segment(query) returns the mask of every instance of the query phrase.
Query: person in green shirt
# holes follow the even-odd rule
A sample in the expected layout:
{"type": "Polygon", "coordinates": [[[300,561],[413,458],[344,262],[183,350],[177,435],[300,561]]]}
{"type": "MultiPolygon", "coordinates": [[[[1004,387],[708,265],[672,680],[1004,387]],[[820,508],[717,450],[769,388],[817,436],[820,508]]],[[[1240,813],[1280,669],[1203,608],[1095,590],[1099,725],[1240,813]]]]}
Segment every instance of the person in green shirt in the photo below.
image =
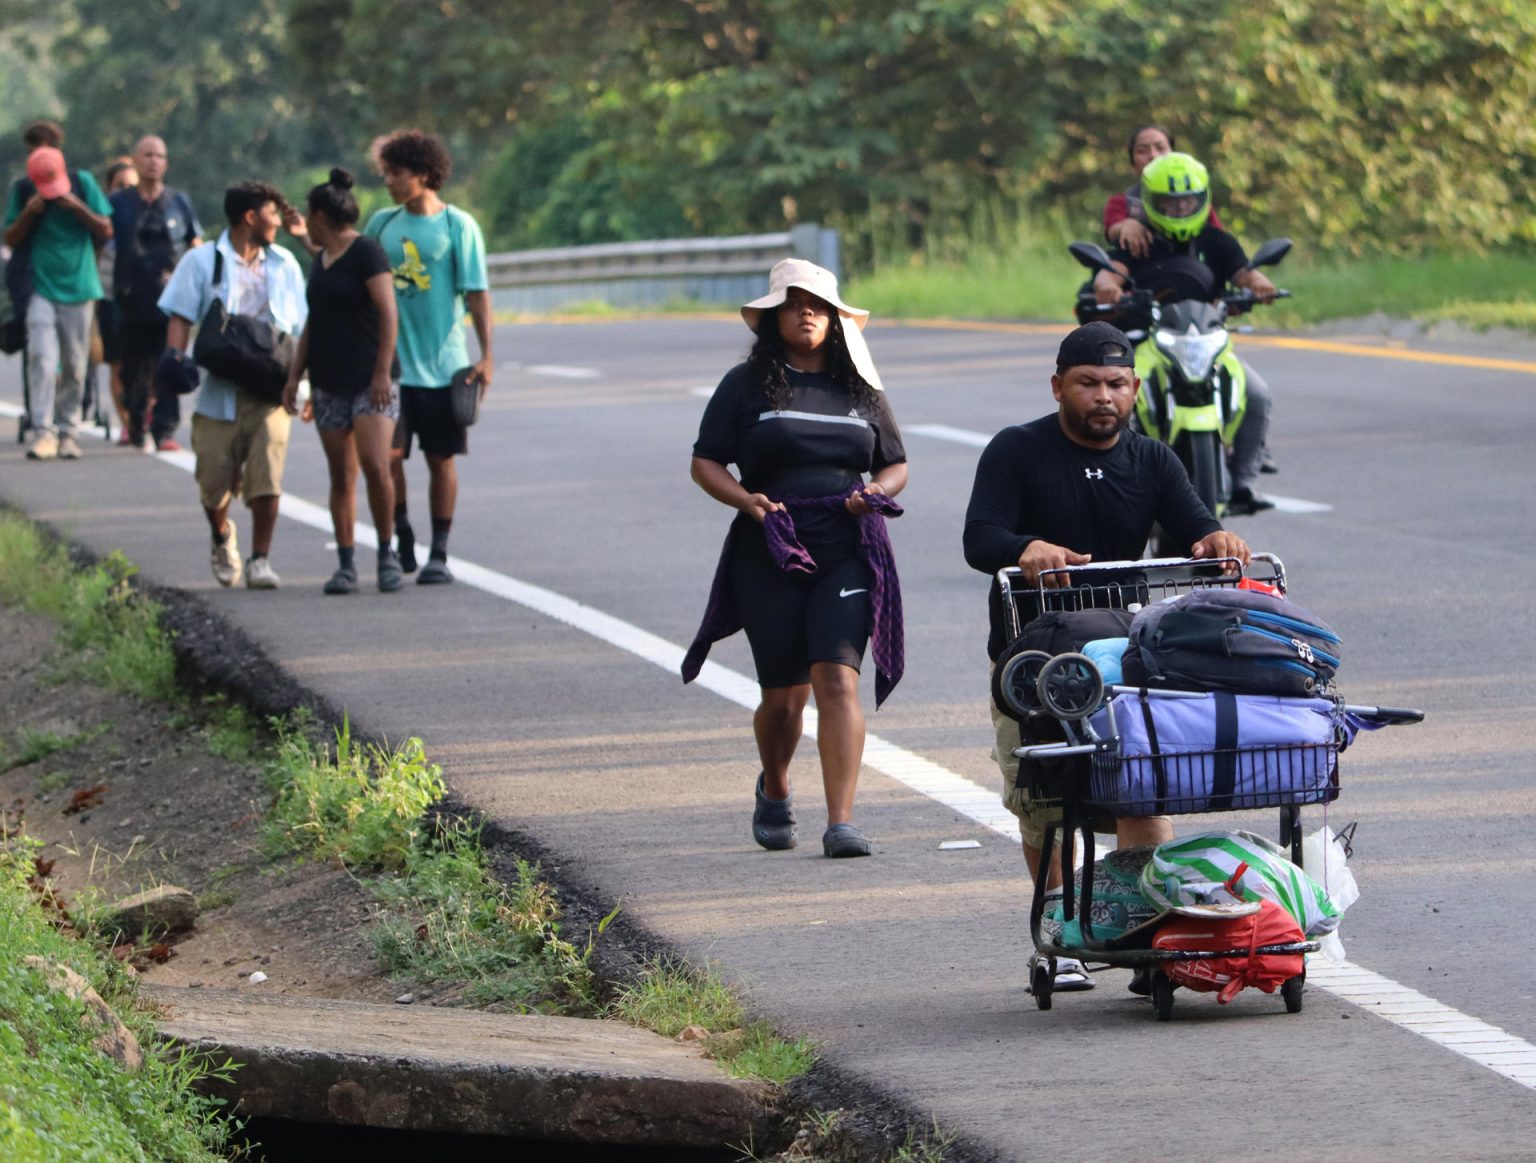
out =
{"type": "Polygon", "coordinates": [[[31,440],[27,456],[33,460],[78,459],[81,451],[76,437],[95,301],[103,295],[96,259],[96,246],[112,238],[111,208],[94,177],[88,170],[69,171],[62,152],[63,131],[55,122],[41,121],[28,126],[22,137],[29,151],[26,177],[12,184],[4,224],[4,241],[13,251],[12,262],[27,262],[33,287],[26,311],[26,368],[30,399],[31,440]]]}
{"type": "Polygon", "coordinates": [[[454,457],[468,452],[467,429],[454,418],[449,387],[456,375],[465,372],[483,397],[493,377],[492,328],[484,243],[480,228],[468,213],[443,201],[439,193],[451,172],[451,157],[438,139],[414,130],[396,133],[380,144],[378,155],[394,207],[376,212],[363,231],[382,245],[390,265],[398,310],[399,327],[396,351],[399,363],[400,411],[391,463],[395,490],[395,527],[398,553],[404,573],[415,569],[415,536],[407,516],[404,462],[413,441],[420,443],[429,471],[429,505],[432,533],[430,557],[417,578],[418,584],[452,583],[446,547],[456,504],[458,480],[454,457]],[[481,358],[470,362],[463,319],[467,311],[472,321],[481,358]]]}

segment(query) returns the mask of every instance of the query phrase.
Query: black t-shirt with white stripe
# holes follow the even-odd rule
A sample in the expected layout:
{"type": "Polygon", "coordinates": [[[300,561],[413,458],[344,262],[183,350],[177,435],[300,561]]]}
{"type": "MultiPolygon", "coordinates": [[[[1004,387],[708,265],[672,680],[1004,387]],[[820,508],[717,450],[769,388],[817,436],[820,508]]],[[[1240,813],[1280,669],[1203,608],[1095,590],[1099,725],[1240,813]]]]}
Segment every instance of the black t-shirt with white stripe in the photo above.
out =
{"type": "MultiPolygon", "coordinates": [[[[847,492],[867,474],[907,460],[898,427],[882,393],[872,406],[855,406],[848,393],[828,375],[785,369],[790,394],[784,409],[776,411],[744,362],[727,373],[706,406],[693,452],[695,456],[738,467],[742,484],[749,491],[775,497],[818,497],[847,492]]],[[[803,510],[794,515],[800,541],[815,555],[819,547],[828,556],[854,552],[858,538],[857,521],[844,510],[803,510]]]]}

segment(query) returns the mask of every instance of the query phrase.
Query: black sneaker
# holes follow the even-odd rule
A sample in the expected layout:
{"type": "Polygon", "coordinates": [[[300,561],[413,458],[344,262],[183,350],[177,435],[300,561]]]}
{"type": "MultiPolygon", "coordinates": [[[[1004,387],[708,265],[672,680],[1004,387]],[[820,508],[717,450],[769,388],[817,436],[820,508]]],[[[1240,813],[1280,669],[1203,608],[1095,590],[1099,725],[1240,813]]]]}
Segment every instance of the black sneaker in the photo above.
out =
{"type": "Polygon", "coordinates": [[[781,800],[770,799],[763,793],[764,775],[760,773],[756,786],[752,830],[754,840],[761,846],[770,850],[785,850],[794,848],[797,843],[796,821],[791,796],[781,800]]]}
{"type": "Polygon", "coordinates": [[[405,574],[410,574],[416,572],[418,565],[415,549],[416,543],[412,526],[401,521],[397,526],[396,536],[397,554],[400,569],[405,574]]]}
{"type": "Polygon", "coordinates": [[[1275,507],[1274,502],[1254,493],[1251,488],[1243,487],[1234,490],[1229,498],[1226,511],[1230,515],[1252,515],[1275,507]]]}

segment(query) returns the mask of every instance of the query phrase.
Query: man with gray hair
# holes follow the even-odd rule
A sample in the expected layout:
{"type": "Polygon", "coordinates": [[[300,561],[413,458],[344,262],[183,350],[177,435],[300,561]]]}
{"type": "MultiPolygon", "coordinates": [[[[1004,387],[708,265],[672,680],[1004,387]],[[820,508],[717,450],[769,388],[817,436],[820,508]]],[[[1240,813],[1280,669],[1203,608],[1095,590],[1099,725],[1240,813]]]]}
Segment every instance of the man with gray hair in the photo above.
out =
{"type": "Polygon", "coordinates": [[[180,423],[179,399],[174,393],[155,391],[155,369],[166,344],[168,320],[157,303],[183,253],[202,243],[202,227],[187,194],[165,185],[168,156],[164,140],[148,134],[137,142],[132,157],[139,176],[139,186],[121,189],[110,197],[116,248],[113,294],[119,308],[119,337],[129,444],[149,450],[174,451],[180,447],[174,439],[180,423]]]}

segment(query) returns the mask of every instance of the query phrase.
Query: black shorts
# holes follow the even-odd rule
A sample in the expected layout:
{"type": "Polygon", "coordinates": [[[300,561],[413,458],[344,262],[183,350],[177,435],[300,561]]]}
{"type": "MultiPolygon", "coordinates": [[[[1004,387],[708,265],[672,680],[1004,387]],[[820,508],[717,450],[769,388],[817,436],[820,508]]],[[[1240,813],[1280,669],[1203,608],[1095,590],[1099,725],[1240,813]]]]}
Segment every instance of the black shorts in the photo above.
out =
{"type": "Polygon", "coordinates": [[[732,558],[731,581],[735,603],[751,647],[760,686],[783,687],[809,683],[812,663],[833,661],[860,671],[871,622],[870,570],[861,556],[837,558],[822,563],[816,573],[783,572],[769,559],[764,549],[738,547],[732,558]]]}
{"type": "Polygon", "coordinates": [[[440,457],[448,457],[467,454],[467,428],[456,421],[453,416],[451,392],[447,387],[429,388],[400,385],[400,415],[395,428],[394,448],[409,456],[413,437],[418,441],[424,454],[440,457]]]}

